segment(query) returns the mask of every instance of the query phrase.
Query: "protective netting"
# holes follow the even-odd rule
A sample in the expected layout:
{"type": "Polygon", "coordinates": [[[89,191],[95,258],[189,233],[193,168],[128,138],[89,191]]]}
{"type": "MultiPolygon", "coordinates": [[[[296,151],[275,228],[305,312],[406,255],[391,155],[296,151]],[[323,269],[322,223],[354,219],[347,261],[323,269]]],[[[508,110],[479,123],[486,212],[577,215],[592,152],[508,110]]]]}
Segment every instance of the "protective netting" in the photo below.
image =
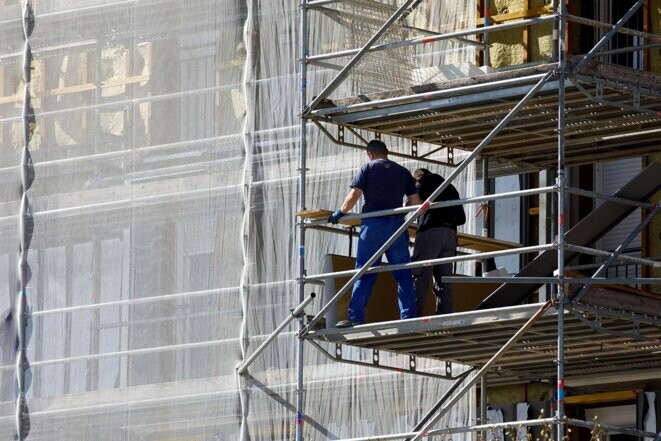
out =
{"type": "MultiPolygon", "coordinates": [[[[32,50],[30,97],[36,120],[30,146],[36,177],[29,191],[35,224],[28,257],[32,276],[24,291],[31,313],[27,339],[27,366],[18,366],[16,346],[19,247],[24,143],[24,62],[23,1],[0,1],[0,183],[0,308],[3,320],[0,336],[0,439],[13,439],[17,429],[17,371],[25,371],[29,424],[26,440],[292,440],[295,429],[296,327],[293,323],[255,362],[244,379],[236,375],[236,365],[252,353],[298,302],[295,216],[298,191],[298,6],[296,1],[218,0],[34,0],[35,26],[29,40],[32,50]]],[[[449,382],[333,363],[309,346],[305,346],[305,438],[315,440],[408,431],[449,386],[449,382]]],[[[332,145],[311,126],[307,207],[334,208],[340,203],[352,175],[365,159],[361,152],[332,145]]],[[[344,45],[346,28],[323,14],[310,14],[311,54],[344,45]]],[[[311,231],[308,236],[308,273],[320,273],[326,253],[348,253],[348,243],[326,233],[311,231]]],[[[439,425],[466,425],[472,417],[472,398],[465,398],[439,425]]],[[[431,3],[413,17],[418,26],[438,20],[448,1],[431,3]]],[[[321,66],[307,75],[312,94],[319,91],[335,72],[321,66]]],[[[456,183],[462,195],[472,196],[472,168],[456,183]]],[[[417,368],[443,372],[445,364],[423,362],[417,368]]],[[[388,139],[391,148],[403,150],[406,143],[388,139]]],[[[351,93],[353,86],[343,85],[337,93],[351,93]]],[[[412,169],[425,164],[409,161],[402,164],[412,169]]],[[[476,8],[465,8],[467,18],[476,8]]],[[[310,313],[322,307],[314,302],[310,313]]]]}

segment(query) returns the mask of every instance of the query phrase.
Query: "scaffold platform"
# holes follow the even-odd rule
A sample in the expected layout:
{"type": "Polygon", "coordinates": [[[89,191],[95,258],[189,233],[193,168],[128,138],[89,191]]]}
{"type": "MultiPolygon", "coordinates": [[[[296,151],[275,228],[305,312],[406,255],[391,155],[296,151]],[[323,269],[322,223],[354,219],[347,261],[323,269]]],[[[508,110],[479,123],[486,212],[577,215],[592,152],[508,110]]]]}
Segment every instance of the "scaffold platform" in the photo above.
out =
{"type": "MultiPolygon", "coordinates": [[[[538,65],[521,67],[459,79],[333,100],[325,100],[306,117],[318,123],[329,123],[408,139],[415,143],[424,142],[436,147],[426,151],[418,147],[412,156],[430,160],[442,148],[472,151],[542,76],[558,69],[557,63],[543,63],[538,65]]],[[[567,165],[578,165],[595,161],[636,156],[658,151],[661,133],[661,80],[658,74],[592,60],[574,72],[580,57],[570,58],[567,63],[565,144],[567,165]]],[[[557,132],[558,82],[552,77],[502,131],[482,151],[481,155],[501,164],[510,164],[521,170],[553,168],[557,161],[557,132]]]]}
{"type": "MultiPolygon", "coordinates": [[[[487,362],[544,304],[538,303],[503,308],[464,312],[388,322],[364,324],[351,328],[311,330],[304,338],[317,341],[426,358],[478,367],[487,362]]],[[[565,380],[569,386],[573,381],[598,381],[599,376],[617,373],[624,382],[629,374],[639,375],[646,373],[653,377],[661,377],[661,316],[591,305],[580,304],[566,308],[565,316],[565,364],[568,374],[565,380]]],[[[557,310],[551,307],[498,361],[488,375],[489,384],[512,384],[536,381],[552,382],[556,375],[557,337],[557,310]]],[[[661,311],[661,296],[651,299],[657,311],[661,311]]]]}

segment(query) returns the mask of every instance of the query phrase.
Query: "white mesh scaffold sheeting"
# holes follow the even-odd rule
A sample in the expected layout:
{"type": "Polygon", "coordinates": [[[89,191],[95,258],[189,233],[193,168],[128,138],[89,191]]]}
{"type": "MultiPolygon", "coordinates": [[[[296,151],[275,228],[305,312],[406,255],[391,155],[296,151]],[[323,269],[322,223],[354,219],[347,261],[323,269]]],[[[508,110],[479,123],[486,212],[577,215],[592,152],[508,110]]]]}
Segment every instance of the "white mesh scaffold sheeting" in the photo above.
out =
{"type": "MultiPolygon", "coordinates": [[[[0,3],[0,264],[0,440],[13,439],[20,428],[25,440],[291,440],[296,428],[295,398],[297,326],[293,322],[240,378],[235,370],[298,304],[295,212],[297,207],[299,137],[298,8],[297,0],[62,0],[6,1],[0,3]],[[30,188],[24,188],[26,99],[34,111],[29,147],[36,177],[30,188]],[[34,10],[34,28],[28,40],[31,48],[29,98],[25,96],[26,43],[23,22],[26,3],[34,10]],[[25,324],[19,318],[21,252],[27,256],[31,276],[24,290],[29,310],[25,324]],[[35,225],[28,250],[21,221],[29,207],[35,225]],[[23,325],[27,365],[17,364],[17,341],[23,325]],[[21,388],[25,389],[26,409],[16,410],[21,388]],[[21,205],[26,194],[31,206],[21,205]]],[[[304,356],[305,376],[304,439],[321,440],[409,431],[452,383],[436,379],[337,364],[306,344],[304,356]]],[[[365,159],[361,151],[335,146],[309,125],[307,207],[334,208],[341,202],[353,174],[365,159]]],[[[310,53],[345,48],[347,28],[322,13],[310,14],[310,53]]],[[[412,18],[417,24],[466,26],[476,8],[468,2],[459,18],[455,0],[426,2],[412,18]]],[[[309,231],[307,245],[308,273],[320,273],[326,253],[348,253],[348,242],[324,232],[309,231]]],[[[472,417],[473,401],[467,396],[439,425],[467,425],[472,417]]],[[[333,77],[333,69],[311,68],[307,80],[312,97],[333,77]]],[[[472,195],[473,169],[455,183],[464,196],[472,195]]],[[[437,46],[433,56],[418,60],[421,66],[442,62],[442,46],[437,46]]],[[[348,81],[335,94],[354,94],[355,82],[348,81]]],[[[443,371],[444,366],[420,363],[418,369],[443,371]]],[[[405,143],[388,140],[393,149],[405,149],[405,143]]],[[[312,314],[323,306],[315,301],[308,309],[312,314]]],[[[425,164],[403,161],[410,170],[425,164]]],[[[463,57],[475,57],[468,47],[463,57]]]]}

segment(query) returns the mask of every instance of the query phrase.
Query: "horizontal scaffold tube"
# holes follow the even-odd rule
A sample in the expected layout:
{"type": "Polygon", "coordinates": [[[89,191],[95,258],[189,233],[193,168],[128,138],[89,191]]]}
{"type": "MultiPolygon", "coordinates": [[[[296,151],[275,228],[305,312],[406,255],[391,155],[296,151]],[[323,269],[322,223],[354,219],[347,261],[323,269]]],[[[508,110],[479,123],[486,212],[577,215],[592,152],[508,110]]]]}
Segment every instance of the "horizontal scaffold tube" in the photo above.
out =
{"type": "MultiPolygon", "coordinates": [[[[530,427],[541,426],[549,424],[553,424],[557,421],[553,418],[542,418],[544,419],[529,420],[510,422],[497,423],[468,426],[430,430],[422,436],[427,437],[444,434],[461,433],[492,429],[514,429],[520,427],[530,427]]],[[[396,440],[405,439],[415,435],[418,432],[412,432],[408,433],[401,433],[395,434],[345,439],[341,441],[369,441],[396,440]]]]}
{"type": "Polygon", "coordinates": [[[567,424],[571,426],[575,426],[593,429],[600,429],[606,432],[615,432],[648,438],[656,440],[661,439],[661,432],[657,433],[653,433],[634,429],[626,427],[607,424],[603,424],[598,422],[591,422],[570,418],[567,419],[567,424]]]}
{"type": "MultiPolygon", "coordinates": [[[[496,194],[447,201],[435,202],[430,205],[428,209],[435,209],[460,205],[482,203],[487,201],[503,199],[515,197],[519,197],[550,193],[558,190],[553,186],[534,189],[522,190],[496,194]]],[[[401,207],[393,209],[376,211],[358,214],[349,214],[342,217],[343,221],[371,218],[399,214],[404,215],[410,212],[413,212],[420,208],[420,205],[413,205],[411,206],[401,207]]],[[[309,220],[305,224],[312,225],[321,225],[329,223],[326,219],[309,220]]]]}
{"type": "MultiPolygon", "coordinates": [[[[460,276],[443,277],[444,282],[449,283],[490,283],[513,284],[525,284],[538,283],[543,284],[547,283],[551,284],[555,284],[559,283],[559,277],[482,277],[460,276]]],[[[562,283],[567,284],[612,284],[632,285],[651,284],[661,284],[661,278],[612,278],[596,277],[592,278],[586,277],[580,277],[568,278],[566,277],[562,279],[562,283]]]]}
{"type": "MultiPolygon", "coordinates": [[[[607,29],[611,28],[612,24],[605,23],[590,19],[569,14],[566,15],[568,21],[586,25],[596,27],[607,29]]],[[[652,41],[661,41],[661,35],[640,31],[628,28],[620,27],[617,32],[623,34],[640,37],[652,41]]]]}
{"type": "MultiPolygon", "coordinates": [[[[649,266],[656,268],[661,268],[661,261],[657,261],[649,259],[639,258],[622,254],[617,256],[617,260],[634,264],[638,264],[642,265],[649,266]]],[[[577,252],[585,254],[589,254],[597,256],[610,257],[613,253],[609,252],[586,247],[569,244],[566,244],[566,249],[577,252]]],[[[592,265],[590,266],[584,266],[584,268],[597,267],[600,265],[592,265]]]]}
{"type": "MultiPolygon", "coordinates": [[[[550,15],[541,17],[521,20],[519,21],[480,28],[451,32],[434,36],[428,36],[372,46],[368,51],[370,52],[428,43],[461,37],[476,35],[529,26],[554,21],[556,15],[550,15]]],[[[351,56],[358,53],[361,49],[350,49],[326,54],[322,54],[310,56],[306,59],[310,63],[316,61],[351,56]]]]}
{"type": "Polygon", "coordinates": [[[573,187],[565,187],[565,191],[572,194],[589,197],[596,199],[600,199],[617,203],[627,205],[643,208],[651,208],[655,205],[651,203],[638,201],[600,193],[573,187]]]}
{"type": "MultiPolygon", "coordinates": [[[[442,264],[467,261],[518,254],[538,252],[554,249],[556,245],[550,244],[539,245],[512,249],[458,256],[419,261],[402,264],[388,265],[373,267],[363,273],[368,274],[393,271],[397,270],[431,266],[442,264]]],[[[359,268],[353,270],[349,270],[330,273],[323,273],[306,277],[306,282],[311,281],[321,281],[331,278],[349,277],[359,272],[359,268]]]]}
{"type": "Polygon", "coordinates": [[[547,74],[541,73],[516,78],[512,78],[489,82],[481,84],[476,84],[429,92],[409,95],[378,100],[312,110],[311,115],[316,116],[321,116],[329,114],[336,114],[349,111],[353,112],[381,107],[386,107],[411,103],[421,101],[427,101],[447,97],[451,97],[492,90],[496,88],[500,89],[504,88],[531,84],[545,76],[547,74]]]}

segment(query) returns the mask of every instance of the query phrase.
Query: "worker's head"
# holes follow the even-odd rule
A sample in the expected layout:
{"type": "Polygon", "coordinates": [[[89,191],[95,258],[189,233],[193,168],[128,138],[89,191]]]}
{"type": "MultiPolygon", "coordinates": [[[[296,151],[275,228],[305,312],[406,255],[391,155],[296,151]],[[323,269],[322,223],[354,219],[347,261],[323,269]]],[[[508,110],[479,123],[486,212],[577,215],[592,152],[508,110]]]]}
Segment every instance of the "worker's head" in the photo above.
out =
{"type": "Polygon", "coordinates": [[[416,169],[413,173],[413,177],[414,177],[416,181],[419,181],[422,177],[433,173],[427,169],[425,168],[418,168],[420,169],[416,169]]]}
{"type": "Polygon", "coordinates": [[[388,154],[388,150],[384,142],[380,140],[375,139],[370,141],[367,145],[367,153],[370,160],[387,158],[388,154]]]}

